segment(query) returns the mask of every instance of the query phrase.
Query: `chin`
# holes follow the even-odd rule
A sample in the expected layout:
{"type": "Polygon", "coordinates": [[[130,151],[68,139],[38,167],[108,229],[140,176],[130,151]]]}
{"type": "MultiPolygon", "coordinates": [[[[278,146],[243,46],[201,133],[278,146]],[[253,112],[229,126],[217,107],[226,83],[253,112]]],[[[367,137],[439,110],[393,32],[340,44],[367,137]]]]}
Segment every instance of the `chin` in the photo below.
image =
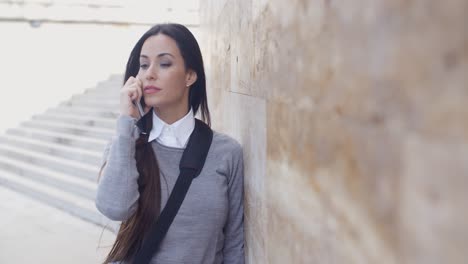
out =
{"type": "Polygon", "coordinates": [[[144,101],[147,106],[156,107],[162,103],[160,99],[158,98],[150,98],[146,97],[144,100],[144,101]]]}

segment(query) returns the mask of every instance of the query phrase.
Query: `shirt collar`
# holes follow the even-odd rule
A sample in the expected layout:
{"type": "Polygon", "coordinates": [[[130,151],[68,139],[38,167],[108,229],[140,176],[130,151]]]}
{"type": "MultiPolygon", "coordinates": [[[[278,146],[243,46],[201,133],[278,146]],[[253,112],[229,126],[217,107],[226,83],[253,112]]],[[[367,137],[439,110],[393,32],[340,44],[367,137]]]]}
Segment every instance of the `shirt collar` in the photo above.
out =
{"type": "Polygon", "coordinates": [[[159,138],[162,134],[165,127],[170,127],[174,133],[176,140],[180,143],[180,147],[185,146],[195,126],[195,121],[193,111],[191,108],[190,110],[185,116],[174,123],[170,125],[166,123],[158,117],[153,110],[153,125],[149,135],[148,142],[152,141],[159,138]]]}

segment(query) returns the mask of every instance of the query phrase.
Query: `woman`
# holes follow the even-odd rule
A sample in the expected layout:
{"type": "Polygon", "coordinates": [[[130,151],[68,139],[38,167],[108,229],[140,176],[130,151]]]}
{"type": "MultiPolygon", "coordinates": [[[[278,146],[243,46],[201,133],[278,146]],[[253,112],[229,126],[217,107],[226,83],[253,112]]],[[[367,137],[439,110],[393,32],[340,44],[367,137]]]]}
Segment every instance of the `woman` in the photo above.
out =
{"type": "MultiPolygon", "coordinates": [[[[205,75],[201,53],[195,38],[186,27],[178,24],[161,24],[153,27],[143,35],[132,50],[127,64],[123,87],[120,92],[120,115],[117,120],[116,135],[104,153],[105,159],[97,192],[96,203],[98,210],[110,219],[122,222],[114,244],[105,262],[131,263],[145,236],[165,205],[179,174],[179,162],[195,123],[194,115],[200,110],[202,119],[209,125],[210,119],[205,86],[205,75]],[[135,125],[140,115],[133,102],[141,101],[145,111],[152,111],[149,133],[143,134],[135,125]]],[[[233,139],[223,134],[214,131],[211,145],[202,172],[193,181],[181,206],[160,246],[151,259],[151,263],[244,263],[243,202],[243,159],[241,146],[233,139]]]]}

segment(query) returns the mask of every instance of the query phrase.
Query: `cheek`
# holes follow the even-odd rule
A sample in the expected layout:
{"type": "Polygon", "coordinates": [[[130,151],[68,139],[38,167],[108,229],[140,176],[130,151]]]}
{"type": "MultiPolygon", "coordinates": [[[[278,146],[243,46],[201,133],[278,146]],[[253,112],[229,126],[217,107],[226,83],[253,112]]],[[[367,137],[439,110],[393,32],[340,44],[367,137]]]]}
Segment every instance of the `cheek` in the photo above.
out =
{"type": "Polygon", "coordinates": [[[170,74],[167,75],[167,79],[166,77],[165,80],[166,84],[170,90],[180,92],[184,90],[185,90],[186,86],[185,75],[185,73],[180,71],[175,71],[170,74]]]}

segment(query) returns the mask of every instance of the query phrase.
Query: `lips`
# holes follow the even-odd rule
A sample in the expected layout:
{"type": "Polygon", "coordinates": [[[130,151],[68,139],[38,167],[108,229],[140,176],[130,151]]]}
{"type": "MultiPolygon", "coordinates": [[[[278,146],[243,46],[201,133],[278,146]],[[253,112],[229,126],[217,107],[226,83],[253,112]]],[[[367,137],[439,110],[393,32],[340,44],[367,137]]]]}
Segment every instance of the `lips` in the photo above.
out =
{"type": "Polygon", "coordinates": [[[158,92],[162,90],[162,89],[159,88],[155,86],[145,86],[143,90],[145,94],[153,94],[158,92]]]}

